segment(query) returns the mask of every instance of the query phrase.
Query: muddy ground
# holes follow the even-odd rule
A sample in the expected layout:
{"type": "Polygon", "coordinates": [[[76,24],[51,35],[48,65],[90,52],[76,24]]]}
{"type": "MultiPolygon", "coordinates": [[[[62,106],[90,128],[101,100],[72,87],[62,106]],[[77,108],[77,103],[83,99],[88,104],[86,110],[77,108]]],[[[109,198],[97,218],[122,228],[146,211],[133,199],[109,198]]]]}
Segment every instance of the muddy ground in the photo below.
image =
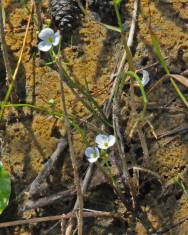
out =
{"type": "MultiPolygon", "coordinates": [[[[180,176],[185,186],[188,187],[188,119],[187,110],[170,83],[167,79],[150,92],[153,85],[165,74],[159,64],[148,68],[151,80],[147,88],[149,103],[147,117],[158,137],[157,141],[153,136],[150,125],[145,124],[144,128],[150,155],[148,168],[161,177],[162,185],[156,177],[152,177],[149,173],[141,173],[140,177],[144,179],[144,183],[139,188],[138,199],[141,206],[146,215],[147,219],[145,224],[138,220],[131,224],[109,219],[94,219],[87,220],[84,234],[112,234],[116,235],[131,234],[156,234],[153,231],[175,223],[188,216],[188,196],[174,183],[176,177],[180,176]]],[[[13,200],[23,192],[27,192],[27,188],[40,171],[55,149],[59,139],[63,137],[65,133],[63,122],[35,110],[25,109],[16,110],[12,108],[5,111],[6,122],[1,125],[1,158],[6,168],[10,172],[12,179],[12,194],[9,206],[1,216],[0,220],[4,221],[65,213],[72,208],[72,201],[63,202],[59,201],[53,205],[39,209],[24,211],[20,210],[28,200],[28,195],[23,193],[17,201],[13,200]]],[[[137,69],[156,63],[157,59],[153,51],[148,26],[148,18],[151,14],[151,25],[158,38],[171,72],[180,74],[188,70],[188,0],[172,0],[168,1],[160,0],[142,0],[140,4],[138,21],[134,46],[132,48],[137,69]]],[[[119,51],[121,47],[118,33],[111,32],[87,18],[83,17],[81,26],[72,33],[72,42],[67,41],[64,47],[64,58],[68,62],[67,66],[72,76],[81,83],[88,86],[95,96],[101,106],[107,98],[109,93],[108,83],[117,61],[119,51]]],[[[37,36],[36,27],[33,22],[30,26],[15,89],[21,103],[29,103],[49,108],[48,100],[54,99],[56,103],[56,108],[61,109],[59,82],[57,70],[52,66],[44,65],[48,59],[44,54],[40,54],[37,49],[37,36]]],[[[6,0],[5,4],[6,18],[6,40],[9,52],[12,69],[16,65],[22,45],[28,18],[28,10],[17,1],[6,0]]],[[[86,196],[86,207],[94,209],[110,211],[121,211],[122,207],[108,184],[102,181],[99,174],[91,193],[86,196]]],[[[74,183],[69,155],[66,150],[60,163],[64,166],[56,169],[47,179],[48,187],[37,198],[59,192],[63,189],[67,189],[74,183]]],[[[59,225],[50,230],[54,223],[43,223],[43,224],[23,226],[9,229],[0,229],[0,234],[22,235],[37,234],[60,234],[59,225]]],[[[66,87],[66,100],[69,112],[78,115],[80,119],[87,119],[90,113],[81,105],[66,87]]],[[[138,162],[143,155],[137,135],[130,140],[125,143],[130,162],[138,162]]],[[[73,137],[76,153],[80,160],[80,166],[81,174],[84,174],[87,164],[83,156],[85,146],[80,134],[75,133],[73,137]]],[[[125,92],[121,99],[121,115],[122,129],[125,139],[130,130],[125,92]]],[[[184,235],[188,233],[188,222],[185,222],[164,234],[184,235]]],[[[5,71],[1,55],[0,75],[1,93],[1,100],[5,93],[5,84],[4,79],[5,71]]],[[[125,17],[130,21],[134,2],[129,0],[125,7],[125,17]]],[[[46,0],[43,5],[44,21],[48,19],[48,6],[46,0]]],[[[180,85],[183,92],[188,97],[187,88],[180,85]]],[[[95,133],[91,132],[87,135],[92,137],[95,133]]]]}

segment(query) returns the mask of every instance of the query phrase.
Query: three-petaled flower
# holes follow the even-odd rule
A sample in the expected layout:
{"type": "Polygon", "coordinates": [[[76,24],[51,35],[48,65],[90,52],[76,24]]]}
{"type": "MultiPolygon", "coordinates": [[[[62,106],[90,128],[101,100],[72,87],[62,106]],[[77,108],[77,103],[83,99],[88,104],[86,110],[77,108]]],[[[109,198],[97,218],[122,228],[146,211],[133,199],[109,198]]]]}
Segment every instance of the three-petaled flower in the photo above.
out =
{"type": "Polygon", "coordinates": [[[60,40],[60,36],[59,32],[54,33],[53,29],[49,28],[45,28],[39,33],[38,37],[39,35],[39,38],[43,41],[39,42],[38,47],[39,50],[45,52],[49,51],[52,47],[53,46],[57,46],[59,44],[60,40]]]}
{"type": "Polygon", "coordinates": [[[92,163],[96,162],[100,156],[99,149],[96,147],[88,147],[87,149],[86,147],[85,154],[89,162],[92,163]]]}
{"type": "Polygon", "coordinates": [[[100,149],[105,149],[103,150],[107,149],[115,144],[116,141],[115,136],[111,135],[107,135],[99,134],[98,136],[97,134],[95,141],[100,149]]]}
{"type": "MultiPolygon", "coordinates": [[[[99,134],[98,136],[97,134],[95,141],[97,145],[97,147],[90,147],[86,148],[85,153],[86,156],[89,162],[92,163],[96,162],[100,156],[100,152],[99,149],[105,150],[114,145],[116,141],[115,136],[111,135],[107,135],[99,134]]],[[[104,152],[103,153],[104,155],[104,152]]]]}

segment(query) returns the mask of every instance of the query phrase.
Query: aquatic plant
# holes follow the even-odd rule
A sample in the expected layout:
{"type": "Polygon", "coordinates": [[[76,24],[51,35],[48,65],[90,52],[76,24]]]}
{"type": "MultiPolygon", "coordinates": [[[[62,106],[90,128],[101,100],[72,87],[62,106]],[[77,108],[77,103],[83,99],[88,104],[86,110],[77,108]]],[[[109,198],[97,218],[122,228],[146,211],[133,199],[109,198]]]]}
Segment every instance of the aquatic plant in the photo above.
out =
{"type": "Polygon", "coordinates": [[[106,150],[111,147],[115,144],[116,140],[114,135],[110,135],[98,134],[95,139],[95,143],[97,144],[97,147],[90,147],[86,148],[85,153],[86,156],[88,161],[91,163],[93,163],[97,161],[99,159],[100,155],[102,156],[106,156],[106,152],[103,150],[106,150]],[[101,149],[101,155],[99,149],[101,149]]]}
{"type": "MultiPolygon", "coordinates": [[[[143,165],[148,163],[149,157],[149,153],[143,130],[147,116],[147,108],[148,100],[145,88],[150,80],[149,73],[145,70],[141,70],[137,71],[133,59],[133,57],[122,22],[120,8],[121,0],[113,0],[97,1],[90,1],[103,6],[102,11],[109,2],[113,4],[118,24],[118,28],[105,25],[110,29],[120,33],[124,51],[126,55],[123,62],[127,60],[128,66],[122,66],[119,73],[116,77],[115,83],[116,85],[113,91],[110,115],[97,103],[94,96],[90,93],[89,88],[82,85],[71,76],[63,60],[63,51],[61,51],[61,36],[59,32],[54,32],[53,28],[45,28],[41,30],[38,36],[41,41],[38,44],[39,51],[49,53],[50,57],[50,61],[46,65],[53,64],[55,69],[59,72],[62,106],[56,110],[56,100],[49,99],[47,103],[48,107],[39,106],[32,104],[17,104],[9,102],[17,72],[19,65],[17,66],[5,98],[1,104],[1,109],[0,118],[2,118],[4,113],[4,109],[12,107],[17,108],[29,108],[56,118],[64,122],[66,128],[68,139],[70,155],[74,172],[74,183],[77,195],[77,200],[75,203],[74,210],[70,217],[72,217],[72,223],[74,212],[78,220],[78,234],[82,235],[83,215],[84,211],[83,206],[83,197],[87,187],[84,180],[80,180],[80,171],[72,140],[72,131],[75,130],[81,134],[85,147],[88,146],[84,151],[87,161],[92,164],[87,164],[89,171],[94,164],[101,171],[116,194],[118,199],[125,205],[126,211],[135,212],[137,209],[141,211],[141,207],[137,204],[137,198],[139,190],[139,179],[136,173],[141,170],[149,172],[150,171],[139,166],[132,166],[129,162],[126,155],[126,146],[131,142],[126,142],[122,132],[120,112],[120,101],[122,93],[126,90],[127,101],[130,112],[129,119],[135,121],[132,133],[136,130],[140,140],[140,144],[142,148],[141,155],[143,152],[143,165]],[[95,133],[114,133],[114,135],[98,134],[95,138],[95,143],[90,146],[87,130],[83,124],[91,121],[79,119],[68,112],[66,107],[64,87],[65,83],[79,102],[81,102],[90,112],[90,118],[95,121],[100,122],[98,129],[95,133]],[[114,171],[114,165],[119,174],[115,175],[114,171]],[[116,151],[110,151],[113,145],[116,151]],[[58,46],[58,50],[53,48],[58,46]],[[139,101],[143,99],[143,104],[139,101]],[[141,97],[136,96],[139,93],[141,97]],[[77,214],[77,208],[80,213],[77,214]],[[140,88],[140,92],[136,93],[140,88]]],[[[77,1],[66,0],[56,1],[52,0],[53,10],[52,15],[55,19],[58,26],[65,32],[65,28],[72,28],[73,20],[78,16],[73,14],[72,9],[67,8],[68,4],[72,7],[75,3],[78,10],[77,1]],[[63,9],[58,9],[60,5],[63,9]],[[59,12],[55,15],[55,11],[59,12]]],[[[0,214],[7,205],[10,195],[10,177],[5,170],[0,161],[0,214]]],[[[160,48],[154,38],[154,48],[162,66],[168,76],[171,76],[168,68],[160,51],[160,48]]],[[[171,80],[172,84],[188,108],[187,102],[184,96],[178,89],[172,78],[171,80]]],[[[138,149],[139,141],[133,139],[130,149],[136,141],[136,149],[138,149]]],[[[181,184],[182,189],[186,192],[188,190],[181,184]]],[[[132,140],[132,135],[127,136],[132,140]]],[[[30,26],[28,22],[27,32],[30,26]]],[[[24,40],[23,49],[25,44],[25,38],[24,40]]],[[[22,60],[20,55],[19,62],[22,60]]],[[[125,215],[123,214],[123,220],[125,215]]]]}
{"type": "Polygon", "coordinates": [[[58,46],[58,45],[60,41],[60,37],[59,32],[54,33],[53,29],[49,28],[44,28],[39,34],[39,38],[43,41],[39,42],[38,47],[39,50],[45,52],[49,51],[52,47],[53,46],[58,46]]]}
{"type": "Polygon", "coordinates": [[[109,135],[100,134],[98,136],[97,134],[95,141],[98,147],[98,148],[106,150],[107,149],[111,147],[115,144],[116,138],[115,140],[115,136],[111,135],[107,136],[109,135]]]}
{"type": "Polygon", "coordinates": [[[85,154],[86,156],[88,161],[91,163],[93,163],[97,161],[100,156],[100,153],[98,148],[96,147],[88,147],[87,149],[86,147],[85,154]]]}

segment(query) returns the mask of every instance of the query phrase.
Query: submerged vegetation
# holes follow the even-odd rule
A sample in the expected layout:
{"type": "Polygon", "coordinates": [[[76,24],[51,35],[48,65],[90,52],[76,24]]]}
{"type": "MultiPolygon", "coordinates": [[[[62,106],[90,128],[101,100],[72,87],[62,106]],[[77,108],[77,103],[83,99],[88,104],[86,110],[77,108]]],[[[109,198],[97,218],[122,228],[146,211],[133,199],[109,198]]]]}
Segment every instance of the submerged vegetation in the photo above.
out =
{"type": "MultiPolygon", "coordinates": [[[[152,15],[157,4],[146,1],[142,3],[137,0],[126,2],[122,0],[88,1],[73,0],[45,1],[32,0],[13,3],[6,1],[0,1],[0,28],[2,61],[1,70],[4,75],[1,79],[0,128],[1,159],[0,164],[0,211],[1,215],[0,232],[8,234],[103,234],[168,234],[172,230],[177,234],[184,234],[187,228],[187,215],[182,213],[186,211],[187,203],[188,126],[187,121],[188,95],[188,77],[186,56],[188,45],[178,46],[177,57],[171,60],[169,54],[165,58],[162,48],[167,52],[152,22],[152,15]],[[146,53],[147,40],[138,34],[143,28],[137,26],[142,19],[150,42],[146,53]],[[15,14],[9,14],[15,6],[18,10],[16,29],[12,24],[15,14]],[[180,225],[186,225],[181,230],[180,225]],[[24,223],[29,225],[23,228],[24,223]]],[[[184,14],[177,22],[183,24],[184,14]]]]}

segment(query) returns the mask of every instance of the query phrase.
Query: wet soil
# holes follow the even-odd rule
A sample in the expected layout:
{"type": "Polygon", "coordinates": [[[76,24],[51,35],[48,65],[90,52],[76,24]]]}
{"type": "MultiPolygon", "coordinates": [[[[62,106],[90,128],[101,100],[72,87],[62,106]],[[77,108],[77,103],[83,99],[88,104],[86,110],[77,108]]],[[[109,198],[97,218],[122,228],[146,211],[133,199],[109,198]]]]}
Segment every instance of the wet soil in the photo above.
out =
{"type": "MultiPolygon", "coordinates": [[[[158,141],[154,138],[151,127],[146,124],[144,129],[150,154],[149,169],[158,174],[162,182],[162,186],[158,179],[148,174],[140,173],[144,183],[139,188],[139,201],[147,217],[147,223],[137,221],[131,224],[120,221],[97,219],[87,221],[84,234],[136,234],[140,235],[149,234],[155,234],[149,229],[153,228],[157,230],[167,225],[175,223],[188,216],[188,197],[175,182],[176,177],[180,176],[185,186],[188,187],[188,153],[187,110],[178,97],[169,80],[164,81],[150,92],[151,87],[164,75],[161,65],[148,68],[151,80],[147,88],[149,102],[147,116],[155,132],[159,136],[158,141]],[[183,131],[178,131],[173,134],[165,134],[169,131],[181,126],[185,127],[183,131]]],[[[40,171],[55,149],[59,138],[63,137],[65,133],[63,121],[59,121],[52,117],[35,110],[25,109],[16,110],[11,108],[5,111],[6,122],[0,133],[1,143],[1,159],[12,176],[12,196],[10,205],[1,216],[1,221],[7,221],[20,218],[31,218],[35,216],[55,215],[69,211],[73,205],[69,202],[59,202],[54,205],[37,210],[31,210],[26,212],[20,211],[20,207],[27,201],[27,194],[21,197],[21,201],[15,203],[13,199],[23,191],[27,193],[27,188],[40,171]]],[[[159,40],[164,56],[168,56],[167,63],[172,73],[181,73],[188,69],[188,4],[186,0],[172,0],[168,1],[160,0],[149,1],[143,0],[140,4],[135,43],[133,49],[135,62],[138,69],[158,61],[151,46],[151,38],[148,27],[149,22],[159,40]],[[151,23],[148,19],[151,14],[151,23]]],[[[71,75],[74,79],[87,86],[101,106],[107,98],[110,90],[105,85],[109,83],[110,76],[113,72],[117,61],[120,44],[120,38],[118,34],[107,30],[103,26],[83,17],[81,26],[72,33],[72,40],[67,41],[64,46],[63,55],[71,75]]],[[[58,73],[54,67],[45,65],[48,59],[44,54],[37,52],[37,29],[33,22],[30,27],[15,88],[20,103],[29,103],[39,106],[50,108],[48,101],[54,98],[56,109],[61,110],[60,91],[58,73]]],[[[19,1],[5,1],[6,21],[6,39],[12,68],[14,68],[18,59],[22,45],[29,13],[25,7],[21,7],[19,1]]],[[[89,208],[110,211],[123,210],[113,191],[106,182],[101,182],[100,173],[93,189],[87,196],[86,204],[89,208]]],[[[39,196],[45,196],[70,187],[73,182],[72,170],[68,152],[65,152],[63,156],[62,170],[54,171],[48,180],[48,188],[39,196]]],[[[32,225],[0,230],[0,234],[44,234],[53,224],[46,223],[37,225],[32,225]]],[[[71,94],[70,90],[66,87],[66,100],[69,112],[76,115],[81,119],[88,119],[89,113],[83,105],[71,94]]],[[[73,137],[76,153],[80,160],[80,170],[84,172],[87,164],[83,156],[85,146],[80,134],[75,133],[73,137]]],[[[143,154],[136,135],[133,140],[128,141],[127,153],[135,161],[139,161],[143,154]]],[[[126,94],[122,94],[121,103],[122,107],[121,113],[122,129],[126,139],[129,128],[127,114],[126,94]]],[[[166,234],[183,235],[188,233],[188,222],[184,222],[166,234]]],[[[0,74],[1,96],[5,93],[4,64],[1,56],[0,74]]],[[[125,18],[131,19],[133,0],[125,5],[125,18]]],[[[60,234],[58,226],[47,234],[60,234]]],[[[43,7],[44,15],[48,12],[47,1],[45,1],[43,7]]],[[[186,96],[188,96],[187,89],[180,85],[180,87],[186,96]]],[[[87,137],[93,136],[92,131],[87,137]]]]}

